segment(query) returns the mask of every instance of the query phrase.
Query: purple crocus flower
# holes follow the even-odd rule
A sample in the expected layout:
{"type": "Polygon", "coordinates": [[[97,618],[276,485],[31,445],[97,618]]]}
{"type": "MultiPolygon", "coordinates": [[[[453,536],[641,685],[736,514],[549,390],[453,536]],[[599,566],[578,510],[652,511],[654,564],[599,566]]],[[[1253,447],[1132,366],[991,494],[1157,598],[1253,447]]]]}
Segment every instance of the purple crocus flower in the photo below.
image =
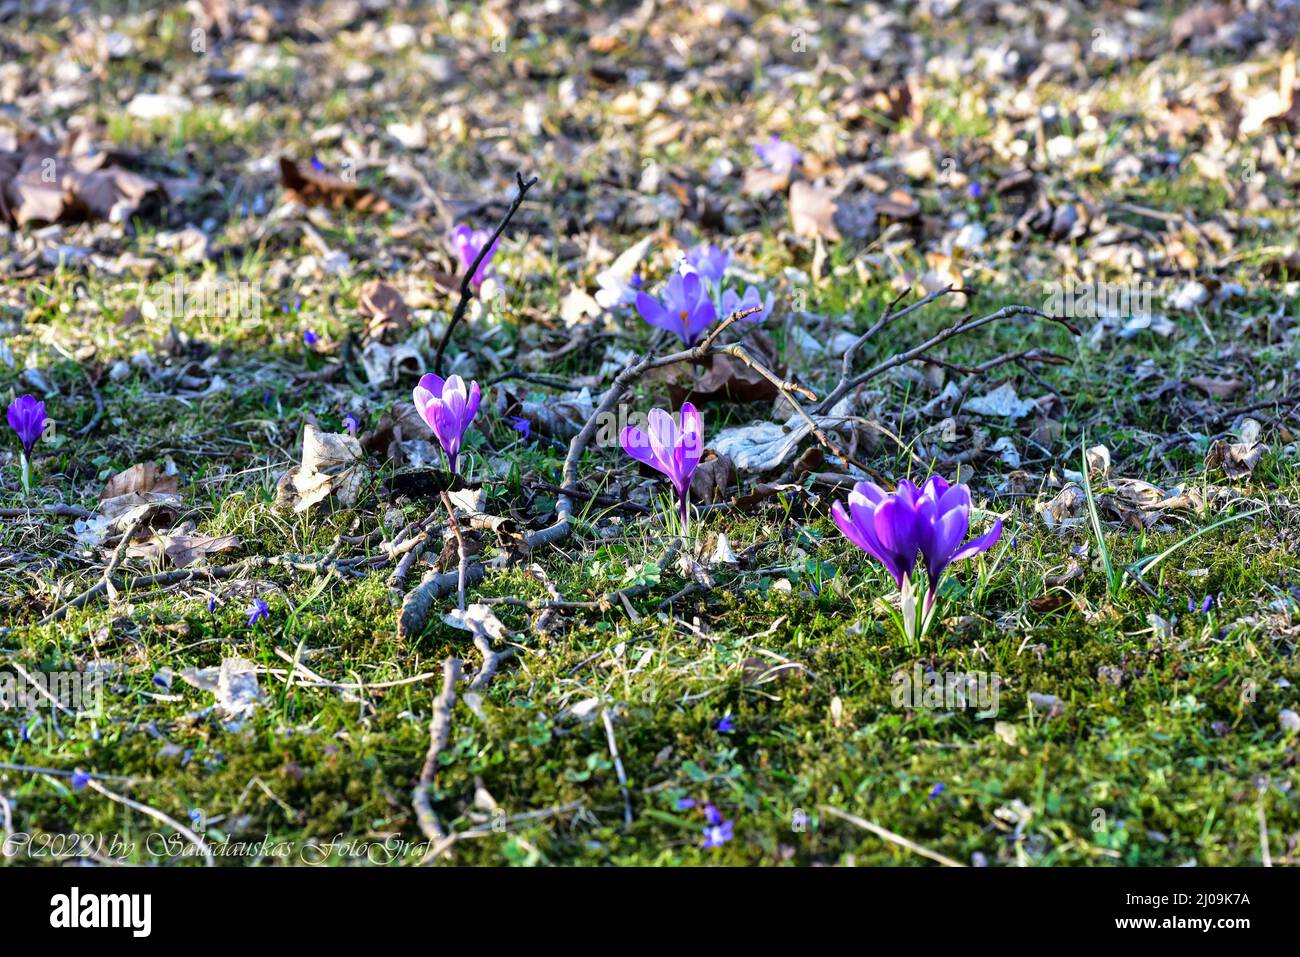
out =
{"type": "Polygon", "coordinates": [[[477,382],[471,381],[468,390],[460,375],[453,375],[445,380],[434,374],[425,374],[413,391],[413,401],[422,418],[434,433],[447,457],[449,470],[454,473],[464,434],[475,416],[480,403],[481,391],[477,382]]]}
{"type": "Polygon", "coordinates": [[[748,286],[742,298],[733,288],[728,288],[723,292],[721,300],[721,315],[725,318],[736,312],[758,307],[761,311],[745,317],[743,321],[757,323],[766,320],[770,315],[774,306],[774,295],[770,290],[764,300],[757,288],[753,286],[748,286]]]}
{"type": "Polygon", "coordinates": [[[801,153],[792,145],[785,142],[778,136],[773,134],[766,143],[759,143],[754,146],[755,152],[774,174],[787,175],[801,162],[801,153]]]}
{"type": "MultiPolygon", "coordinates": [[[[455,227],[451,234],[451,242],[465,271],[472,267],[480,251],[493,235],[485,230],[475,230],[464,224],[455,227]]],[[[477,292],[490,271],[490,264],[497,251],[499,244],[499,239],[492,244],[471,279],[471,285],[477,292]]]]}
{"type": "Polygon", "coordinates": [[[688,347],[693,346],[699,337],[716,320],[716,309],[699,274],[693,272],[683,273],[677,272],[670,278],[663,296],[662,303],[644,292],[637,292],[636,307],[643,319],[652,326],[670,331],[679,336],[688,347]]]}
{"type": "Polygon", "coordinates": [[[686,264],[707,281],[715,285],[719,284],[734,257],[733,253],[725,251],[715,244],[700,244],[689,251],[686,255],[686,264]]]}
{"type": "Polygon", "coordinates": [[[681,406],[680,427],[671,414],[661,409],[652,409],[648,416],[648,435],[634,426],[624,427],[620,439],[624,450],[636,460],[661,472],[668,477],[678,494],[680,512],[684,527],[689,528],[688,496],[691,479],[704,449],[702,417],[693,404],[686,402],[681,406]]]}
{"type": "Polygon", "coordinates": [[[44,402],[38,401],[29,393],[11,402],[7,410],[7,419],[10,426],[18,436],[22,449],[20,464],[22,485],[26,494],[31,494],[31,453],[36,443],[43,433],[46,419],[44,402]]]}
{"type": "Polygon", "coordinates": [[[10,426],[18,436],[24,455],[29,457],[36,443],[43,433],[46,419],[45,404],[28,393],[11,402],[7,410],[7,419],[10,426]]]}
{"type": "Polygon", "coordinates": [[[266,601],[258,596],[246,610],[246,614],[248,614],[248,625],[251,626],[260,620],[265,620],[269,618],[269,607],[266,601]]]}
{"type": "Polygon", "coordinates": [[[832,516],[839,529],[852,543],[882,563],[902,592],[904,631],[910,641],[918,636],[916,628],[916,598],[913,580],[918,551],[924,560],[928,582],[919,635],[924,633],[933,615],[939,580],[947,566],[985,551],[999,540],[1003,528],[999,519],[986,534],[963,544],[969,528],[971,502],[969,490],[964,484],[951,485],[940,476],[930,476],[920,489],[908,480],[901,481],[893,494],[870,482],[858,482],[849,497],[847,510],[842,502],[832,503],[832,516]]]}

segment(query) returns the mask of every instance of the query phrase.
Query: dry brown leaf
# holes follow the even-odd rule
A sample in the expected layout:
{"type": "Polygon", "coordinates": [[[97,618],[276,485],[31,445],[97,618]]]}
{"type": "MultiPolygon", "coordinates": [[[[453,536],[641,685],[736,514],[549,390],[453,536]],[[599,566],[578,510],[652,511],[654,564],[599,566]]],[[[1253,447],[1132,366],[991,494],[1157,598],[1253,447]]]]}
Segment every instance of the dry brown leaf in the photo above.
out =
{"type": "Polygon", "coordinates": [[[390,345],[398,341],[405,336],[410,327],[410,309],[402,295],[394,286],[379,280],[372,280],[362,287],[358,300],[359,310],[367,321],[364,336],[365,342],[376,341],[390,345]]]}
{"type": "Polygon", "coordinates": [[[1238,391],[1246,387],[1246,383],[1236,378],[1214,378],[1206,376],[1195,376],[1188,380],[1189,383],[1210,396],[1223,399],[1229,398],[1238,391]]]}
{"type": "Polygon", "coordinates": [[[292,503],[295,512],[302,512],[333,494],[343,506],[350,507],[356,504],[369,473],[360,444],[356,438],[342,433],[325,433],[312,423],[307,423],[304,429],[302,465],[286,474],[298,499],[292,503]]]}
{"type": "Polygon", "coordinates": [[[324,206],[335,209],[348,208],[361,212],[383,214],[392,211],[391,203],[374,191],[338,177],[309,168],[301,169],[292,159],[280,157],[281,180],[289,199],[307,206],[324,206]]]}
{"type": "Polygon", "coordinates": [[[820,237],[837,242],[842,236],[834,222],[836,208],[836,190],[829,187],[816,185],[798,180],[790,187],[789,206],[793,228],[796,234],[810,238],[820,237]]]}

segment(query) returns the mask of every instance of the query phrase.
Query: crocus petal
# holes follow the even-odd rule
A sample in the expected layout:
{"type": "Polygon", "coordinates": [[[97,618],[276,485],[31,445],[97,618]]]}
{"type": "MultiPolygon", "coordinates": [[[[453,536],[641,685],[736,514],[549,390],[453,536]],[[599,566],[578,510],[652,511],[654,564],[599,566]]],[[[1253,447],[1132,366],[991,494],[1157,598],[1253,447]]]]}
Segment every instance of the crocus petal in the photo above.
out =
{"type": "Polygon", "coordinates": [[[937,590],[939,578],[953,559],[953,555],[968,531],[969,525],[969,510],[965,508],[956,508],[944,514],[931,524],[923,526],[922,549],[929,578],[929,589],[932,593],[937,590]]]}
{"type": "Polygon", "coordinates": [[[462,431],[468,428],[470,424],[475,417],[481,401],[481,388],[477,382],[471,382],[468,397],[466,404],[462,421],[462,431]]]}
{"type": "Polygon", "coordinates": [[[675,331],[675,325],[670,315],[660,303],[648,294],[644,292],[638,292],[636,297],[635,306],[644,321],[654,327],[671,331],[675,331]]]}
{"type": "Polygon", "coordinates": [[[620,442],[625,452],[638,461],[648,466],[655,467],[654,457],[648,437],[639,429],[633,426],[627,426],[621,431],[620,442]]]}
{"type": "Polygon", "coordinates": [[[992,547],[1000,538],[1003,527],[1000,519],[995,519],[993,528],[984,535],[970,541],[953,554],[951,562],[960,561],[980,553],[992,547]]]}
{"type": "Polygon", "coordinates": [[[648,415],[649,437],[657,467],[666,474],[670,474],[673,453],[678,443],[678,429],[669,413],[661,409],[652,409],[648,415]]]}
{"type": "Polygon", "coordinates": [[[692,403],[684,402],[681,408],[681,425],[678,442],[674,451],[673,463],[675,474],[674,478],[680,491],[689,487],[690,481],[699,463],[703,449],[703,427],[701,414],[692,403]]]}
{"type": "Polygon", "coordinates": [[[443,379],[435,374],[431,373],[427,373],[421,377],[418,383],[418,387],[426,390],[434,396],[441,397],[443,392],[445,383],[443,379]]]}

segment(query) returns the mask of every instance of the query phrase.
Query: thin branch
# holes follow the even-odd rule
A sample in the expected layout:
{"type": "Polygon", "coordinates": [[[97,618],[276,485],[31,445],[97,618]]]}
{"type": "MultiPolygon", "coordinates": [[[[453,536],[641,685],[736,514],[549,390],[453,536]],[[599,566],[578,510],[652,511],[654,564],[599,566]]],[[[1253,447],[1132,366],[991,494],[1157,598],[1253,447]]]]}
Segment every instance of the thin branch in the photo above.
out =
{"type": "Polygon", "coordinates": [[[948,867],[963,868],[965,865],[940,853],[929,849],[870,821],[828,805],[824,805],[819,809],[824,813],[840,818],[868,831],[889,842],[948,867]]]}
{"type": "Polygon", "coordinates": [[[430,723],[430,742],[418,780],[412,796],[412,802],[421,831],[429,841],[440,844],[448,837],[432,808],[429,791],[433,784],[440,755],[448,744],[453,710],[456,700],[456,685],[460,679],[461,667],[459,659],[452,657],[444,662],[442,692],[434,702],[433,713],[430,723]]]}
{"type": "Polygon", "coordinates": [[[540,180],[536,175],[525,182],[521,173],[516,172],[517,193],[506,213],[488,241],[484,244],[462,278],[459,300],[437,349],[433,363],[435,372],[442,377],[444,352],[454,330],[463,318],[474,292],[472,284],[472,280],[482,262],[499,238],[521,205],[529,189],[540,180]]]}

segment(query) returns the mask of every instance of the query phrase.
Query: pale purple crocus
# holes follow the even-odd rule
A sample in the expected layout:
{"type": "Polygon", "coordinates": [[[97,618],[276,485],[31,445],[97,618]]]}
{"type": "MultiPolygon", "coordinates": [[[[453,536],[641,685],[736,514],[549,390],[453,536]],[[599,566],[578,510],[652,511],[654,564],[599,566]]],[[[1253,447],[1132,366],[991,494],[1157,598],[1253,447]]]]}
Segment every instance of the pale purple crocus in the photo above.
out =
{"type": "Polygon", "coordinates": [[[599,287],[594,296],[598,304],[609,310],[622,306],[635,305],[641,281],[640,277],[634,274],[625,278],[612,268],[597,273],[596,280],[599,287]]]}
{"type": "Polygon", "coordinates": [[[661,472],[667,476],[677,492],[684,532],[689,530],[689,486],[704,449],[702,417],[693,404],[686,402],[681,405],[680,425],[668,411],[653,408],[648,415],[648,434],[633,426],[625,427],[621,434],[621,443],[625,451],[636,460],[661,472]]]}
{"type": "Polygon", "coordinates": [[[22,448],[21,463],[21,475],[24,492],[29,495],[31,491],[31,473],[30,458],[36,443],[43,434],[46,421],[45,404],[27,393],[11,402],[7,409],[7,422],[18,437],[22,448]]]}
{"type": "Polygon", "coordinates": [[[700,276],[692,272],[685,273],[677,272],[670,279],[660,302],[644,292],[637,292],[636,307],[643,319],[652,326],[670,331],[679,336],[688,347],[693,346],[702,334],[716,319],[716,309],[700,276]]]}
{"type": "Polygon", "coordinates": [[[726,271],[730,266],[734,257],[733,253],[725,251],[715,244],[702,244],[693,248],[686,254],[685,261],[688,266],[706,280],[716,286],[720,283],[726,271]]]}
{"type": "MultiPolygon", "coordinates": [[[[463,269],[468,270],[472,267],[479,253],[491,238],[491,233],[485,230],[475,230],[463,224],[454,228],[451,234],[451,242],[461,262],[463,269]]],[[[499,244],[499,239],[491,245],[471,278],[471,285],[477,292],[491,270],[491,261],[497,251],[499,244]]]]}
{"type": "Polygon", "coordinates": [[[468,388],[460,375],[453,375],[445,380],[434,374],[425,374],[413,391],[413,401],[422,418],[434,433],[447,457],[449,471],[455,473],[463,438],[479,407],[482,392],[477,382],[471,381],[468,388]]]}
{"type": "Polygon", "coordinates": [[[721,314],[724,319],[737,312],[758,307],[758,312],[745,317],[742,321],[757,323],[765,320],[770,316],[774,306],[774,294],[769,291],[765,299],[756,287],[748,286],[743,297],[730,287],[724,291],[721,298],[721,314]]]}
{"type": "Polygon", "coordinates": [[[800,151],[792,145],[783,141],[779,136],[773,134],[766,143],[757,143],[754,147],[754,151],[773,173],[780,175],[789,175],[801,161],[800,151]]]}
{"type": "Polygon", "coordinates": [[[963,543],[969,529],[971,505],[970,491],[964,484],[951,485],[940,476],[932,476],[919,488],[907,479],[899,482],[897,490],[891,493],[870,482],[858,482],[849,497],[847,509],[842,502],[832,503],[832,518],[846,538],[880,562],[898,585],[902,599],[903,631],[910,642],[920,638],[928,628],[937,606],[935,599],[942,574],[949,565],[985,551],[998,541],[1003,530],[1000,519],[982,536],[963,543]],[[928,586],[923,605],[918,608],[915,570],[919,552],[925,566],[928,586]]]}

